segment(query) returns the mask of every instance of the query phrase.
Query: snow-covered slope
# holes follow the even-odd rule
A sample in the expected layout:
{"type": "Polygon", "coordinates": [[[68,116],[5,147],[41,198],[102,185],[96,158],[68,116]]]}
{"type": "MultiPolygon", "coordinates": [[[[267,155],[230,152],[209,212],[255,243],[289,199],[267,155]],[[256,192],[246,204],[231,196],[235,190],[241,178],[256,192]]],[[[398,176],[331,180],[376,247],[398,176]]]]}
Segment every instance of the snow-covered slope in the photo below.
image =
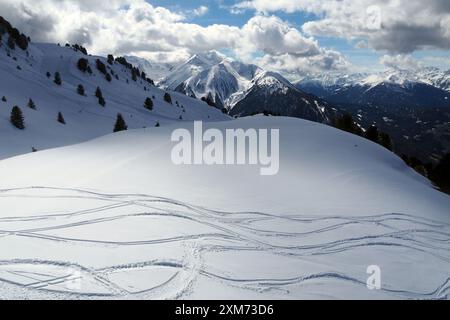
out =
{"type": "Polygon", "coordinates": [[[125,56],[128,62],[138,67],[146,73],[149,78],[153,79],[157,83],[169,74],[174,67],[173,65],[166,63],[161,63],[151,62],[147,59],[142,58],[134,56],[125,56]]]}
{"type": "Polygon", "coordinates": [[[185,81],[203,71],[208,69],[217,64],[221,63],[225,57],[225,56],[215,51],[211,51],[203,54],[197,54],[193,56],[187,61],[175,67],[174,70],[161,81],[161,85],[170,89],[174,89],[176,88],[185,81]]]}
{"type": "Polygon", "coordinates": [[[352,74],[336,73],[323,73],[319,74],[307,76],[296,82],[294,84],[299,87],[314,86],[325,88],[343,87],[348,85],[352,85],[356,83],[369,76],[369,74],[361,73],[352,74]]]}
{"type": "Polygon", "coordinates": [[[234,61],[215,51],[195,55],[186,62],[175,68],[160,83],[163,87],[200,98],[208,98],[220,108],[227,106],[229,97],[236,92],[245,90],[250,82],[261,70],[261,69],[254,65],[249,65],[236,61],[234,61]]]}
{"type": "Polygon", "coordinates": [[[28,54],[21,49],[9,50],[3,36],[3,44],[0,49],[0,99],[5,95],[7,102],[0,100],[0,158],[31,152],[33,147],[38,150],[81,142],[111,133],[118,113],[121,113],[130,129],[155,126],[158,122],[163,125],[184,120],[223,120],[228,118],[202,101],[196,100],[179,93],[171,92],[173,104],[166,103],[163,98],[166,92],[151,85],[139,77],[136,82],[132,80],[130,69],[116,62],[111,67],[104,58],[84,55],[70,48],[49,44],[31,44],[28,49],[28,54]],[[19,130],[12,126],[9,121],[11,110],[15,104],[22,109],[25,119],[25,130],[19,130]],[[107,67],[107,72],[113,74],[112,81],[108,82],[103,74],[96,69],[96,59],[100,59],[107,67]],[[80,58],[88,58],[93,74],[81,72],[77,67],[77,63],[80,58]],[[100,106],[94,92],[97,87],[101,88],[106,103],[105,107],[100,106]],[[152,98],[155,110],[149,111],[143,107],[146,97],[152,98]],[[63,84],[59,86],[53,82],[54,72],[60,72],[63,84]],[[64,115],[66,126],[57,122],[58,111],[64,115]],[[37,110],[32,110],[26,106],[30,98],[35,102],[37,110]],[[80,83],[84,86],[85,96],[78,95],[77,88],[80,83]]]}
{"type": "MultiPolygon", "coordinates": [[[[239,120],[204,124],[205,128],[280,128],[280,173],[275,176],[260,176],[258,166],[174,166],[170,160],[171,149],[170,134],[181,124],[118,133],[78,145],[40,152],[0,161],[1,188],[0,194],[0,298],[116,298],[153,299],[176,298],[239,299],[354,298],[359,299],[398,298],[448,298],[450,291],[450,197],[434,190],[428,181],[407,167],[403,161],[376,144],[326,126],[298,119],[253,117],[239,120]],[[382,290],[366,289],[367,269],[371,264],[381,267],[382,290]]],[[[192,124],[184,123],[185,127],[192,130],[192,124]]]]}
{"type": "Polygon", "coordinates": [[[423,82],[428,83],[434,86],[439,88],[450,92],[450,70],[444,71],[441,70],[437,68],[425,68],[419,72],[419,77],[423,82]]]}
{"type": "Polygon", "coordinates": [[[333,117],[333,110],[327,103],[312,95],[305,93],[298,89],[287,80],[277,73],[264,71],[259,73],[252,81],[246,90],[236,93],[230,97],[230,109],[229,114],[235,116],[247,116],[260,113],[268,113],[274,115],[297,117],[318,122],[328,122],[333,117]]]}

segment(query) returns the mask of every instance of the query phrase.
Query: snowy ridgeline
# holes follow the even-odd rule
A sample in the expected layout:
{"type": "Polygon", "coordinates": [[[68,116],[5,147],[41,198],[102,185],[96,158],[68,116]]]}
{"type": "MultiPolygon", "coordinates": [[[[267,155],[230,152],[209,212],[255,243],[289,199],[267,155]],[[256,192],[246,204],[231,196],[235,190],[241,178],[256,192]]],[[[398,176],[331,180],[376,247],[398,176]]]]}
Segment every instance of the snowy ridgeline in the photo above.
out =
{"type": "MultiPolygon", "coordinates": [[[[180,124],[118,133],[77,145],[30,154],[0,161],[1,190],[0,199],[0,298],[91,298],[182,299],[205,298],[209,299],[382,298],[447,298],[450,293],[450,236],[449,197],[434,190],[429,182],[409,168],[399,158],[376,144],[326,126],[298,119],[259,117],[205,124],[205,128],[275,128],[280,129],[280,170],[278,175],[267,177],[260,176],[258,166],[176,166],[169,160],[172,148],[171,134],[180,124]],[[381,290],[367,290],[367,266],[378,265],[381,270],[381,290]]],[[[192,130],[192,123],[183,123],[183,127],[192,130]]]]}
{"type": "Polygon", "coordinates": [[[229,119],[218,110],[209,106],[204,102],[190,98],[182,94],[171,92],[172,104],[167,103],[164,99],[165,92],[151,85],[139,75],[134,82],[130,68],[116,62],[110,65],[106,58],[87,56],[70,48],[49,44],[30,44],[27,52],[17,47],[13,50],[8,49],[5,35],[0,48],[0,159],[30,152],[34,149],[39,150],[73,144],[92,139],[112,132],[118,113],[121,113],[129,128],[153,127],[158,123],[162,125],[184,121],[201,120],[215,121],[229,119]],[[14,106],[18,106],[24,115],[25,130],[20,130],[10,125],[10,114],[14,106]],[[92,74],[80,71],[76,65],[81,58],[88,59],[92,74]],[[110,83],[104,74],[97,69],[96,62],[98,58],[112,77],[110,83]],[[95,96],[97,87],[101,89],[102,95],[106,103],[103,108],[99,103],[99,99],[95,96]],[[153,99],[153,111],[144,108],[144,103],[147,98],[153,99]],[[61,85],[54,83],[56,72],[60,73],[61,85]],[[62,114],[65,124],[58,122],[58,112],[62,114]],[[34,102],[35,110],[29,107],[29,98],[34,102]],[[83,87],[84,95],[80,95],[79,84],[83,87]]]}
{"type": "Polygon", "coordinates": [[[296,83],[297,88],[325,99],[331,103],[340,104],[344,104],[365,105],[387,107],[393,110],[404,107],[416,109],[438,107],[446,108],[450,106],[450,71],[445,72],[435,68],[424,68],[426,69],[416,71],[394,70],[388,70],[382,73],[370,74],[325,74],[311,77],[307,77],[296,83]]]}
{"type": "Polygon", "coordinates": [[[418,83],[427,84],[446,91],[450,92],[450,70],[444,71],[437,68],[429,67],[415,70],[390,69],[377,73],[331,74],[319,74],[305,77],[296,84],[305,85],[309,83],[319,85],[325,88],[340,87],[349,87],[353,86],[372,87],[379,85],[383,83],[388,84],[397,85],[404,88],[418,83]]]}
{"type": "MultiPolygon", "coordinates": [[[[201,98],[207,98],[219,107],[230,107],[233,99],[230,97],[237,93],[243,93],[248,87],[254,77],[264,71],[255,65],[247,64],[233,60],[215,51],[210,51],[202,54],[197,54],[193,56],[185,62],[178,65],[166,73],[160,82],[160,85],[169,89],[180,91],[190,96],[192,95],[201,98]]],[[[145,68],[151,72],[153,68],[145,68]]]]}
{"type": "MultiPolygon", "coordinates": [[[[170,69],[166,69],[167,74],[159,81],[159,86],[183,93],[187,95],[203,99],[209,104],[227,111],[231,116],[242,117],[263,113],[281,116],[297,117],[317,122],[328,123],[334,118],[336,109],[324,101],[297,88],[280,74],[273,72],[266,71],[255,65],[242,63],[227,57],[215,51],[211,51],[201,54],[196,54],[187,61],[170,69]]],[[[134,58],[146,70],[151,74],[155,74],[156,65],[134,58]]]]}

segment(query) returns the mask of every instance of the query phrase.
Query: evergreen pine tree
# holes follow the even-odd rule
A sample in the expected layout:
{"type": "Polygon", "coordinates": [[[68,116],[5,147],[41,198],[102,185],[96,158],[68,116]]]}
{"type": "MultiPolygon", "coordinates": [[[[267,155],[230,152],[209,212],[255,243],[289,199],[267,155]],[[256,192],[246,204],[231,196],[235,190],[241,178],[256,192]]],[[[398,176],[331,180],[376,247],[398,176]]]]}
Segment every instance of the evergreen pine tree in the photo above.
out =
{"type": "Polygon", "coordinates": [[[78,69],[83,72],[87,72],[89,65],[89,63],[87,59],[83,58],[79,59],[79,60],[77,64],[78,69]]]}
{"type": "Polygon", "coordinates": [[[106,102],[104,98],[101,90],[100,87],[97,87],[95,94],[95,95],[98,99],[98,103],[102,106],[104,107],[106,104],[106,102]]]}
{"type": "Polygon", "coordinates": [[[20,34],[15,37],[15,41],[19,48],[23,50],[26,50],[28,47],[28,41],[27,37],[23,34],[20,34]]]}
{"type": "Polygon", "coordinates": [[[15,42],[12,36],[10,35],[7,41],[7,44],[10,49],[13,50],[15,49],[15,42]]]}
{"type": "Polygon", "coordinates": [[[95,94],[96,97],[98,98],[103,97],[103,95],[100,87],[97,87],[95,94]]]}
{"type": "Polygon", "coordinates": [[[31,109],[36,110],[36,106],[33,100],[30,98],[28,103],[27,106],[31,109]]]}
{"type": "Polygon", "coordinates": [[[172,99],[170,94],[166,92],[164,96],[164,99],[167,103],[172,104],[172,99]]]}
{"type": "Polygon", "coordinates": [[[160,127],[160,123],[158,121],[155,126],[155,127],[159,128],[160,127]]]}
{"type": "Polygon", "coordinates": [[[131,71],[132,79],[133,81],[137,81],[137,70],[134,68],[133,67],[131,71]]]}
{"type": "Polygon", "coordinates": [[[107,71],[105,64],[100,60],[98,58],[96,61],[96,66],[97,68],[102,74],[106,75],[107,71]]]}
{"type": "Polygon", "coordinates": [[[153,102],[150,98],[146,98],[144,105],[146,109],[151,110],[149,111],[153,110],[153,106],[154,106],[153,102]]]}
{"type": "Polygon", "coordinates": [[[21,130],[25,129],[24,118],[23,114],[21,110],[18,106],[14,106],[11,112],[10,121],[12,125],[21,130]]]}
{"type": "Polygon", "coordinates": [[[105,107],[106,103],[105,99],[103,97],[99,97],[98,99],[98,103],[103,107],[105,107]]]}
{"type": "Polygon", "coordinates": [[[353,119],[351,115],[349,114],[344,114],[343,116],[338,118],[335,122],[335,127],[344,131],[351,132],[349,133],[354,133],[355,124],[353,119]]]}
{"type": "Polygon", "coordinates": [[[49,72],[46,73],[47,78],[50,78],[51,77],[51,73],[49,72]]]}
{"type": "Polygon", "coordinates": [[[124,119],[123,120],[123,116],[119,113],[117,116],[116,124],[115,124],[114,128],[114,132],[126,131],[128,128],[124,119]]]}
{"type": "Polygon", "coordinates": [[[430,175],[431,180],[437,184],[441,189],[441,190],[445,192],[450,193],[450,152],[443,157],[437,165],[432,171],[430,175]]]}
{"type": "Polygon", "coordinates": [[[387,149],[391,151],[393,151],[393,146],[391,137],[386,133],[382,132],[384,133],[380,133],[380,144],[386,148],[387,149]]]}
{"type": "Polygon", "coordinates": [[[107,60],[108,64],[113,65],[114,61],[114,56],[110,54],[109,54],[107,58],[109,59],[107,60]]]}
{"type": "Polygon", "coordinates": [[[60,86],[61,84],[62,86],[62,83],[61,76],[59,72],[56,72],[54,76],[54,83],[60,86]]]}
{"type": "Polygon", "coordinates": [[[60,123],[65,125],[66,123],[64,118],[61,112],[59,112],[58,115],[57,121],[60,123]]]}
{"type": "Polygon", "coordinates": [[[365,135],[366,139],[370,140],[376,143],[380,142],[379,141],[379,132],[377,127],[376,126],[372,126],[366,131],[365,135]]]}
{"type": "Polygon", "coordinates": [[[7,102],[7,98],[4,96],[3,95],[2,100],[3,102],[7,102]]]}
{"type": "Polygon", "coordinates": [[[79,84],[77,88],[77,93],[82,96],[86,95],[85,94],[85,90],[83,86],[84,85],[79,84]]]}

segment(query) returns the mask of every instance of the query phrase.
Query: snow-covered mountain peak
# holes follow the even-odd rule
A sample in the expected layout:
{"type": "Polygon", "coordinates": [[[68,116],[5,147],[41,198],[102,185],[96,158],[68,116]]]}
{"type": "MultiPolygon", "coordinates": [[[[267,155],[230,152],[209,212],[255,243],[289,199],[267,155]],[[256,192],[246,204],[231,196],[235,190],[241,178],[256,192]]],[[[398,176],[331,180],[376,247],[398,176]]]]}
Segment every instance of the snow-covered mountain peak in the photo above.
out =
{"type": "Polygon", "coordinates": [[[355,84],[363,86],[374,87],[381,85],[394,85],[402,87],[407,87],[415,84],[416,83],[424,83],[417,74],[411,71],[407,70],[394,69],[390,69],[381,73],[373,74],[369,75],[355,84]]]}
{"type": "Polygon", "coordinates": [[[362,80],[368,76],[368,74],[364,73],[344,74],[346,73],[321,73],[307,76],[300,80],[295,83],[297,85],[310,85],[327,87],[328,88],[338,86],[345,86],[352,85],[357,82],[362,80]]]}
{"type": "Polygon", "coordinates": [[[289,89],[287,88],[295,89],[293,85],[289,81],[279,74],[274,72],[268,71],[263,71],[256,75],[256,77],[251,81],[251,86],[257,86],[261,88],[266,88],[272,91],[282,89],[289,89]]]}
{"type": "Polygon", "coordinates": [[[200,66],[212,66],[221,62],[225,59],[226,59],[226,56],[217,51],[213,50],[203,53],[199,53],[192,56],[186,63],[186,64],[190,64],[200,66]]]}
{"type": "Polygon", "coordinates": [[[448,91],[450,92],[450,70],[445,71],[439,70],[441,69],[430,67],[428,67],[421,70],[418,73],[423,82],[427,83],[443,90],[448,91]]]}
{"type": "Polygon", "coordinates": [[[238,61],[233,60],[230,64],[233,68],[235,70],[243,77],[248,80],[252,80],[258,74],[264,70],[262,69],[256,65],[252,64],[248,64],[238,61]]]}
{"type": "Polygon", "coordinates": [[[208,51],[208,52],[194,55],[188,60],[172,70],[160,83],[163,87],[173,90],[178,91],[190,96],[194,96],[198,98],[208,98],[220,108],[228,104],[228,98],[237,92],[245,90],[248,86],[250,82],[261,70],[257,66],[236,61],[216,51],[208,51]]]}
{"type": "Polygon", "coordinates": [[[426,107],[445,107],[449,105],[450,78],[443,72],[436,68],[432,68],[413,70],[392,69],[370,74],[362,74],[350,75],[344,78],[339,76],[329,79],[321,77],[314,80],[303,80],[296,84],[296,87],[304,91],[318,96],[334,104],[342,104],[372,106],[380,106],[392,110],[406,107],[410,108],[415,107],[421,108],[426,107]]]}
{"type": "Polygon", "coordinates": [[[154,62],[147,59],[135,56],[125,56],[126,60],[130,63],[138,67],[146,73],[148,77],[152,79],[156,82],[158,82],[168,74],[175,66],[169,63],[164,63],[154,62]]]}
{"type": "Polygon", "coordinates": [[[425,84],[433,86],[450,92],[450,72],[441,70],[435,67],[425,67],[417,70],[408,70],[396,68],[388,69],[382,72],[368,73],[355,73],[351,74],[333,73],[316,74],[305,77],[296,83],[296,86],[309,88],[312,87],[321,87],[333,91],[339,88],[352,86],[371,87],[375,87],[379,85],[392,85],[406,88],[416,84],[425,84]]]}
{"type": "Polygon", "coordinates": [[[229,114],[233,116],[248,116],[261,113],[269,115],[296,117],[318,122],[327,122],[333,117],[331,109],[328,104],[315,96],[308,94],[297,88],[281,75],[277,73],[269,71],[260,71],[251,82],[246,90],[236,93],[230,97],[229,104],[229,114]]]}

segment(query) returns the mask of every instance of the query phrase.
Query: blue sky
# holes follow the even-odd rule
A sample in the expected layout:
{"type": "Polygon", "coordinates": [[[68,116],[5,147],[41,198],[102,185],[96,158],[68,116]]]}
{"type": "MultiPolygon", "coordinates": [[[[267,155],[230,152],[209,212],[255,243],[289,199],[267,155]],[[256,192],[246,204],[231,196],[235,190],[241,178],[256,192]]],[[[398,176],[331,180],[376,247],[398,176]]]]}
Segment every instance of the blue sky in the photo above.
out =
{"type": "MultiPolygon", "coordinates": [[[[187,15],[187,21],[207,27],[212,24],[223,24],[241,27],[247,23],[256,13],[250,9],[237,14],[231,12],[230,8],[238,2],[234,0],[191,0],[187,1],[173,0],[145,0],[151,4],[167,8],[174,12],[188,12],[202,6],[208,7],[208,12],[201,16],[187,15]]],[[[388,52],[382,50],[378,51],[370,49],[366,49],[354,48],[358,40],[350,40],[339,38],[315,36],[321,47],[338,51],[344,55],[349,62],[363,69],[367,68],[369,70],[385,68],[379,63],[380,59],[388,52]]],[[[420,50],[409,53],[412,58],[420,60],[423,65],[431,66],[431,65],[446,69],[450,68],[450,52],[447,50],[420,50]]],[[[286,13],[282,10],[268,13],[278,17],[300,30],[305,22],[317,20],[321,18],[312,13],[298,11],[293,13],[286,13]]]]}
{"type": "MultiPolygon", "coordinates": [[[[205,27],[212,24],[223,24],[241,27],[247,23],[256,13],[250,10],[244,11],[238,14],[232,13],[230,9],[238,1],[230,0],[191,0],[187,1],[173,0],[147,0],[150,4],[167,8],[175,12],[184,12],[195,9],[201,6],[208,6],[208,12],[202,16],[188,15],[188,21],[205,27]]],[[[369,50],[355,50],[354,46],[346,40],[323,37],[316,37],[321,46],[338,51],[346,55],[349,61],[358,65],[370,65],[371,67],[382,68],[378,63],[382,54],[369,50]]],[[[299,29],[306,22],[318,19],[314,14],[302,12],[290,13],[286,13],[282,11],[271,13],[287,22],[299,29]]],[[[231,55],[228,51],[224,54],[231,55]]]]}
{"type": "Polygon", "coordinates": [[[194,54],[212,50],[217,50],[245,62],[255,63],[268,70],[275,71],[294,77],[307,73],[370,71],[381,70],[390,67],[413,69],[433,65],[446,70],[450,69],[450,0],[434,0],[427,2],[420,0],[244,0],[147,0],[72,1],[49,0],[39,3],[34,0],[0,0],[2,14],[37,41],[56,43],[79,43],[95,54],[135,55],[152,61],[175,64],[185,61],[194,54]]]}
{"type": "MultiPolygon", "coordinates": [[[[211,24],[225,24],[230,25],[243,26],[255,14],[251,10],[245,11],[239,14],[233,14],[230,9],[235,4],[239,1],[229,0],[191,0],[187,1],[177,0],[147,0],[151,5],[164,7],[176,12],[177,11],[184,12],[187,10],[193,10],[201,6],[206,6],[210,10],[204,15],[196,17],[192,15],[189,21],[203,26],[207,26],[211,24]]],[[[294,25],[298,27],[302,26],[304,22],[314,19],[315,15],[311,14],[301,13],[289,14],[279,11],[275,14],[284,20],[289,20],[294,25]]]]}

